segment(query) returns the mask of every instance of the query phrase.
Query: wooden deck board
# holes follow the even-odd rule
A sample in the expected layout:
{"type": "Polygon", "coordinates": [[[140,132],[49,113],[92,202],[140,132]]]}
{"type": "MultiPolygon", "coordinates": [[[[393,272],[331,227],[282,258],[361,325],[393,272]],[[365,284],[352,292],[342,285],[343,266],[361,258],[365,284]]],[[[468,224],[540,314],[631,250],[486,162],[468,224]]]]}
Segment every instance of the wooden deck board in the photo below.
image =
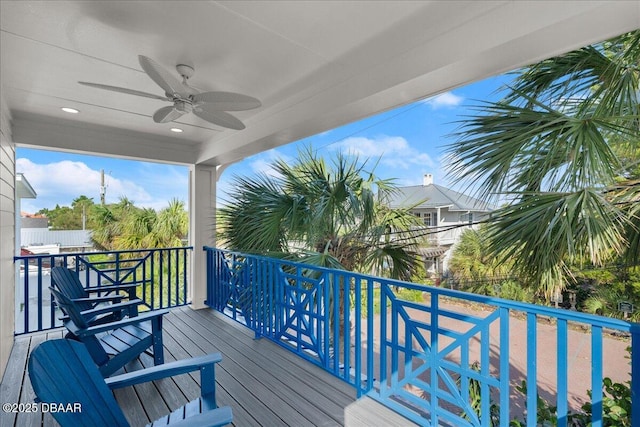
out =
{"type": "MultiPolygon", "coordinates": [[[[355,391],[351,386],[267,339],[255,339],[250,330],[212,310],[193,310],[187,307],[174,309],[164,317],[163,334],[166,362],[221,351],[224,360],[216,367],[217,393],[218,405],[230,405],[234,412],[234,426],[343,426],[345,408],[356,400],[355,391]]],[[[113,392],[132,426],[143,425],[181,406],[199,395],[199,373],[194,373],[118,390],[113,392]]],[[[33,402],[33,394],[26,370],[28,355],[35,346],[46,339],[63,337],[60,330],[54,332],[17,337],[0,389],[2,402],[33,402]]],[[[50,414],[17,414],[0,413],[1,427],[40,425],[47,427],[57,425],[50,414]]],[[[151,356],[143,354],[140,358],[125,367],[126,371],[154,365],[151,356]]]]}
{"type": "MultiPolygon", "coordinates": [[[[292,423],[299,425],[306,424],[303,419],[298,419],[298,415],[303,415],[313,425],[323,424],[328,425],[331,418],[338,414],[335,418],[336,424],[342,424],[343,418],[341,414],[345,405],[353,401],[353,396],[343,395],[343,402],[342,407],[327,397],[323,393],[331,393],[336,394],[336,389],[329,390],[323,381],[318,381],[317,377],[308,384],[303,383],[301,379],[306,373],[300,366],[281,357],[277,357],[280,349],[272,343],[266,340],[253,340],[249,342],[260,347],[274,346],[271,351],[256,350],[238,340],[218,329],[210,331],[217,337],[210,337],[211,345],[219,347],[229,361],[223,361],[222,366],[228,366],[234,361],[234,372],[240,382],[249,382],[260,383],[261,387],[256,387],[257,392],[263,389],[262,385],[267,393],[266,397],[274,405],[283,405],[280,411],[288,411],[285,406],[291,406],[292,423]],[[316,401],[322,410],[315,406],[297,406],[292,403],[301,398],[316,401]],[[273,392],[274,388],[278,390],[277,396],[273,392]],[[320,393],[316,387],[321,387],[320,393]],[[275,377],[276,383],[272,383],[275,377]]],[[[209,323],[193,326],[201,332],[206,331],[208,327],[215,328],[211,318],[209,323]]],[[[351,387],[338,380],[337,386],[351,391],[351,387]]],[[[308,362],[301,360],[304,368],[311,368],[308,362]]],[[[184,320],[186,316],[181,316],[179,320],[184,320]]]]}
{"type": "MultiPolygon", "coordinates": [[[[282,423],[281,419],[271,412],[269,408],[266,404],[256,397],[253,391],[254,385],[251,380],[239,380],[235,377],[225,368],[229,361],[225,355],[222,362],[216,368],[216,375],[218,386],[227,391],[229,395],[236,399],[238,403],[243,402],[249,407],[256,417],[259,416],[264,425],[277,425],[282,423]]],[[[177,334],[173,337],[177,340],[180,347],[185,349],[191,356],[195,356],[219,351],[221,349],[197,342],[202,340],[200,337],[191,338],[181,334],[177,334]]],[[[170,326],[171,321],[166,321],[163,327],[170,334],[180,330],[174,327],[170,326]]]]}
{"type": "Polygon", "coordinates": [[[287,425],[298,425],[303,426],[314,425],[313,421],[305,417],[312,411],[306,411],[309,407],[297,408],[294,402],[304,396],[300,394],[296,394],[273,373],[270,365],[263,360],[262,366],[252,359],[243,351],[233,347],[237,343],[229,336],[227,340],[216,339],[208,342],[212,348],[225,353],[225,360],[220,364],[220,368],[224,369],[233,377],[236,382],[243,384],[251,384],[249,391],[271,411],[287,425]]]}
{"type": "MultiPolygon", "coordinates": [[[[256,421],[250,414],[247,409],[244,407],[220,385],[220,375],[215,375],[217,380],[216,395],[217,401],[220,406],[232,406],[234,413],[234,423],[237,425],[259,425],[256,421]]],[[[186,401],[190,401],[199,396],[200,392],[196,374],[195,378],[189,375],[182,375],[184,376],[173,377],[173,379],[179,387],[182,393],[186,395],[186,401]]],[[[165,345],[165,361],[171,361],[191,357],[174,339],[168,332],[163,338],[165,345]],[[171,352],[166,350],[171,348],[171,352]]],[[[219,368],[215,371],[218,374],[219,368]]]]}
{"type": "Polygon", "coordinates": [[[397,427],[418,427],[418,425],[372,399],[368,396],[353,403],[346,408],[345,413],[345,426],[350,427],[390,426],[397,427]]]}
{"type": "MultiPolygon", "coordinates": [[[[292,377],[294,381],[290,382],[290,386],[297,387],[301,385],[319,392],[319,398],[326,398],[343,407],[354,400],[355,390],[339,379],[331,375],[327,375],[322,369],[310,363],[289,351],[283,351],[274,343],[266,339],[254,339],[250,341],[242,340],[247,355],[251,355],[254,361],[263,366],[263,362],[270,361],[272,370],[277,370],[274,374],[280,378],[284,376],[292,377]]],[[[211,322],[212,327],[222,315],[208,309],[202,316],[211,322]]],[[[213,334],[224,340],[228,338],[229,329],[220,331],[212,330],[213,334]]],[[[229,323],[237,329],[248,331],[248,329],[227,318],[222,318],[223,321],[229,323]]],[[[327,412],[334,412],[330,407],[327,412]]],[[[251,332],[249,337],[253,337],[251,332]]]]}
{"type": "MultiPolygon", "coordinates": [[[[23,427],[34,427],[42,425],[43,415],[40,411],[36,412],[18,412],[16,420],[16,425],[23,427]]],[[[20,397],[19,403],[30,403],[34,402],[35,395],[31,387],[23,387],[20,397]]],[[[29,350],[29,353],[41,343],[47,339],[46,333],[41,335],[37,335],[32,337],[29,350]]],[[[24,381],[28,382],[28,375],[25,373],[24,381]]]]}
{"type": "MultiPolygon", "coordinates": [[[[29,352],[30,339],[23,338],[15,342],[7,365],[2,383],[0,387],[0,399],[1,403],[14,403],[19,402],[20,394],[22,389],[21,385],[26,374],[26,364],[29,352]]],[[[0,426],[14,426],[17,414],[12,412],[6,412],[2,411],[0,414],[0,426]]]]}

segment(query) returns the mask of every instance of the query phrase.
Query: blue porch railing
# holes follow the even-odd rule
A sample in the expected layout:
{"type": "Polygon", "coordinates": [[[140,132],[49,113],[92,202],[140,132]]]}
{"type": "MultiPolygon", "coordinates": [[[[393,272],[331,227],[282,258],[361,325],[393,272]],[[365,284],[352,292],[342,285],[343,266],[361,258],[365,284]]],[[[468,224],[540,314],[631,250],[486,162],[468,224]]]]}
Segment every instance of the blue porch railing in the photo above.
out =
{"type": "Polygon", "coordinates": [[[85,287],[98,287],[115,283],[132,284],[140,284],[137,295],[150,310],[189,304],[188,285],[188,258],[193,248],[189,247],[169,248],[119,251],[16,256],[14,260],[16,268],[16,335],[45,330],[62,326],[56,307],[51,302],[51,295],[48,288],[51,284],[49,273],[51,266],[64,266],[75,270],[85,287]]]}
{"type": "MultiPolygon", "coordinates": [[[[640,401],[640,325],[613,319],[403,282],[338,270],[325,269],[303,264],[205,247],[207,257],[208,305],[247,325],[259,336],[267,337],[355,386],[359,396],[368,395],[423,426],[507,426],[513,418],[523,419],[529,427],[537,425],[538,393],[546,392],[557,409],[558,426],[569,426],[571,406],[569,389],[577,375],[585,375],[569,368],[569,338],[578,335],[587,343],[584,352],[591,360],[590,382],[593,426],[602,426],[603,408],[603,379],[608,367],[603,361],[603,347],[613,333],[632,347],[632,362],[622,362],[632,380],[632,402],[640,401]],[[542,348],[540,338],[553,325],[553,346],[542,348]],[[554,384],[542,384],[539,378],[548,371],[556,371],[554,384]],[[481,393],[480,407],[471,405],[472,387],[481,393]],[[540,357],[555,354],[552,366],[542,365],[540,357]],[[514,389],[523,379],[527,382],[526,395],[514,389]],[[515,360],[517,352],[523,360],[515,360]]],[[[640,410],[633,413],[633,425],[640,425],[640,410]]],[[[581,399],[589,400],[585,389],[581,399]]],[[[619,356],[624,359],[624,349],[619,356]]]]}

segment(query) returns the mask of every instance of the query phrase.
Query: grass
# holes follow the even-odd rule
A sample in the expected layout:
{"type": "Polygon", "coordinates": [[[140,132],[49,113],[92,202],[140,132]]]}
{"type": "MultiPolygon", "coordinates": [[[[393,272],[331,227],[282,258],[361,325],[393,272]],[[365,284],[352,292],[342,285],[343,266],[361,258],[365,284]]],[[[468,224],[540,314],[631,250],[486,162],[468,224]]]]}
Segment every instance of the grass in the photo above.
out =
{"type": "MultiPolygon", "coordinates": [[[[392,291],[397,299],[414,302],[424,302],[423,291],[404,288],[399,288],[392,291]]],[[[374,315],[381,313],[381,289],[377,286],[373,291],[373,307],[374,315]]],[[[367,317],[368,313],[367,294],[367,288],[363,286],[361,299],[362,317],[367,317]]],[[[388,298],[387,305],[389,306],[391,302],[388,298]]],[[[352,294],[352,305],[353,303],[353,296],[352,294]]]]}

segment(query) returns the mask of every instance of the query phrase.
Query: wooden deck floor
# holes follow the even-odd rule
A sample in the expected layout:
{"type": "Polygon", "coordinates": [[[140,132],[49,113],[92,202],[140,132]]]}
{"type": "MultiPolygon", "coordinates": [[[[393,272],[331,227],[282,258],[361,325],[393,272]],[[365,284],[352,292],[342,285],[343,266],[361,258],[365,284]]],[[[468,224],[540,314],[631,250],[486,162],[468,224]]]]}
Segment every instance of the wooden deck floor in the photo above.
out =
{"type": "MultiPolygon", "coordinates": [[[[266,339],[255,340],[251,331],[214,311],[206,309],[196,311],[182,306],[164,317],[163,327],[166,362],[214,352],[222,352],[223,360],[216,369],[218,405],[230,405],[234,413],[234,426],[331,426],[344,425],[345,408],[356,400],[355,390],[347,384],[266,339]]],[[[116,397],[133,427],[143,425],[167,413],[199,395],[198,373],[193,376],[185,375],[116,391],[116,397]]],[[[46,339],[61,338],[62,332],[57,331],[17,338],[0,389],[0,402],[33,402],[33,394],[26,370],[28,354],[38,344],[46,339]]],[[[49,414],[14,414],[2,412],[0,416],[0,426],[55,426],[55,422],[49,414]]],[[[144,355],[126,369],[135,369],[152,365],[151,357],[144,355]]]]}

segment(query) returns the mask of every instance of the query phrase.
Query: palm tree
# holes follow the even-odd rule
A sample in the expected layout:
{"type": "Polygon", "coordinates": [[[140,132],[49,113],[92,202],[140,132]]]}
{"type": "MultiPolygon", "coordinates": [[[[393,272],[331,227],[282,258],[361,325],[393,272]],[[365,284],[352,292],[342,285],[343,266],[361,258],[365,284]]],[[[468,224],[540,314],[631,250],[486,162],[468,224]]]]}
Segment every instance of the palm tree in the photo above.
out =
{"type": "Polygon", "coordinates": [[[638,175],[640,130],[640,29],[596,45],[583,48],[530,66],[518,72],[506,96],[498,102],[483,103],[475,107],[477,114],[462,120],[456,141],[447,147],[452,177],[466,181],[475,188],[479,197],[494,198],[505,204],[495,215],[489,230],[492,253],[502,259],[514,258],[514,267],[528,277],[535,286],[548,295],[563,287],[570,274],[567,267],[568,262],[585,259],[596,266],[621,256],[628,262],[636,262],[640,256],[640,179],[638,175]]]}
{"type": "MultiPolygon", "coordinates": [[[[387,275],[393,278],[408,280],[419,264],[416,248],[420,231],[418,219],[406,209],[392,209],[382,203],[394,188],[390,181],[377,179],[373,173],[365,170],[367,162],[360,163],[357,158],[349,159],[339,152],[330,165],[308,147],[300,151],[297,161],[291,164],[279,159],[272,166],[273,174],[261,174],[253,178],[233,177],[233,187],[226,206],[220,209],[220,234],[223,242],[231,249],[239,251],[298,260],[318,266],[387,275]]],[[[352,289],[353,278],[349,284],[345,278],[339,277],[336,281],[338,302],[330,292],[329,306],[338,303],[338,317],[329,316],[329,323],[338,322],[340,337],[345,332],[345,293],[352,289]]],[[[336,339],[332,326],[329,340],[336,339]]]]}
{"type": "Polygon", "coordinates": [[[153,245],[153,240],[151,237],[158,222],[158,216],[153,208],[144,208],[128,207],[119,219],[119,228],[120,234],[114,238],[114,246],[120,250],[151,248],[158,247],[153,245]]]}
{"type": "Polygon", "coordinates": [[[114,249],[113,240],[119,233],[118,228],[118,219],[113,211],[108,206],[100,205],[95,205],[92,214],[92,221],[94,225],[91,236],[94,245],[98,248],[106,251],[114,249]]]}
{"type": "Polygon", "coordinates": [[[483,282],[493,280],[497,278],[503,279],[510,276],[511,267],[510,263],[498,262],[496,257],[492,255],[488,247],[489,243],[487,236],[487,226],[484,224],[477,229],[467,229],[461,235],[459,240],[453,248],[451,258],[449,262],[449,272],[453,274],[456,279],[467,281],[479,281],[483,282]]]}
{"type": "Polygon", "coordinates": [[[297,162],[291,164],[279,159],[272,166],[273,174],[261,174],[253,178],[234,177],[228,203],[219,211],[221,239],[232,249],[247,252],[301,259],[311,264],[357,271],[382,273],[394,278],[408,279],[416,266],[417,220],[408,210],[388,208],[382,201],[395,189],[390,181],[377,179],[373,173],[365,171],[367,163],[338,154],[331,165],[308,148],[301,150],[297,162]]]}
{"type": "Polygon", "coordinates": [[[188,229],[188,216],[185,207],[184,202],[173,198],[169,203],[169,206],[159,211],[153,228],[151,231],[150,241],[151,247],[175,247],[182,246],[187,235],[188,229]]]}

